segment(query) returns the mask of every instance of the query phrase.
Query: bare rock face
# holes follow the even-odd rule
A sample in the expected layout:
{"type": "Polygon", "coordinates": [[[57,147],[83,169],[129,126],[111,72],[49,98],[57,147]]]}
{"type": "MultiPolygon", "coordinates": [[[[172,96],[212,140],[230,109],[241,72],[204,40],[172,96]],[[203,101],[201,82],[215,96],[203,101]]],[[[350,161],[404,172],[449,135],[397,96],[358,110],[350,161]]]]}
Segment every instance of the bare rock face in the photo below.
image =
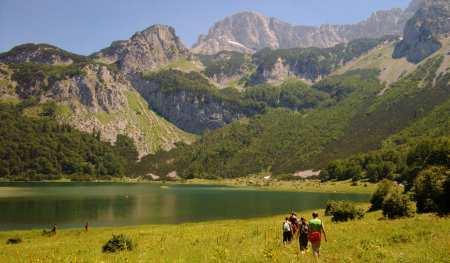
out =
{"type": "Polygon", "coordinates": [[[395,58],[406,57],[409,62],[418,63],[420,62],[441,48],[442,44],[437,39],[450,33],[450,2],[447,0],[428,0],[423,3],[415,14],[407,23],[404,32],[403,40],[396,45],[393,56],[395,58]]]}
{"type": "Polygon", "coordinates": [[[126,104],[126,98],[124,92],[129,89],[130,83],[120,74],[110,71],[106,66],[91,64],[82,67],[83,75],[69,78],[58,81],[52,84],[50,89],[44,96],[61,102],[66,101],[77,101],[89,109],[90,112],[101,112],[99,111],[111,112],[125,106],[126,104]]]}
{"type": "Polygon", "coordinates": [[[155,25],[133,35],[129,40],[123,41],[116,41],[112,43],[110,47],[104,49],[92,55],[92,57],[98,60],[109,64],[116,63],[120,70],[125,73],[141,72],[146,70],[150,70],[176,59],[188,57],[189,51],[175,34],[175,30],[171,27],[163,25],[155,25]]]}
{"type": "Polygon", "coordinates": [[[71,64],[75,62],[81,62],[87,60],[87,58],[83,56],[71,53],[51,45],[45,44],[36,44],[30,43],[17,46],[7,52],[0,54],[0,62],[5,63],[34,63],[52,65],[66,65],[71,64]]]}
{"type": "Polygon", "coordinates": [[[414,0],[407,9],[403,10],[398,8],[385,11],[378,11],[373,14],[366,20],[356,24],[350,25],[323,25],[319,27],[305,26],[294,26],[285,22],[254,12],[244,12],[233,15],[218,22],[211,28],[206,36],[200,36],[199,41],[192,47],[192,53],[205,54],[214,54],[224,50],[251,53],[258,51],[264,48],[274,48],[317,47],[322,48],[331,47],[337,44],[349,42],[349,41],[362,38],[379,38],[386,35],[401,35],[406,22],[409,19],[425,0],[414,0]]]}
{"type": "Polygon", "coordinates": [[[283,81],[283,80],[292,75],[293,76],[295,75],[290,68],[283,60],[282,58],[277,58],[277,60],[270,70],[262,67],[258,69],[261,70],[261,78],[266,82],[270,84],[276,84],[283,81]]]}
{"type": "Polygon", "coordinates": [[[190,73],[186,73],[174,70],[160,71],[154,76],[145,79],[137,78],[133,81],[133,85],[152,108],[159,114],[181,129],[193,133],[200,133],[207,129],[211,130],[219,128],[233,121],[245,116],[251,116],[255,114],[260,113],[260,109],[256,108],[240,106],[237,102],[223,98],[217,95],[214,88],[199,74],[194,72],[190,73]]]}

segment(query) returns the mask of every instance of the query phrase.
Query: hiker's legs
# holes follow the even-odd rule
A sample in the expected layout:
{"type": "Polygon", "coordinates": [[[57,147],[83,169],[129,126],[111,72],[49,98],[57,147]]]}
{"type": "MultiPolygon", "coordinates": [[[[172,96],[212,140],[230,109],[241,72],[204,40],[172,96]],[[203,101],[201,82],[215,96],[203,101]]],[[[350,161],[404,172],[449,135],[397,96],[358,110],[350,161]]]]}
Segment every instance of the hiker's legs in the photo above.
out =
{"type": "Polygon", "coordinates": [[[286,245],[286,244],[289,240],[288,233],[290,232],[283,232],[283,244],[286,245]]]}
{"type": "Polygon", "coordinates": [[[311,245],[313,253],[313,254],[315,257],[319,257],[320,255],[320,246],[321,242],[319,241],[317,242],[312,242],[311,245]]]}
{"type": "Polygon", "coordinates": [[[300,236],[299,240],[300,250],[303,255],[307,249],[308,241],[307,237],[304,237],[300,236]]]}

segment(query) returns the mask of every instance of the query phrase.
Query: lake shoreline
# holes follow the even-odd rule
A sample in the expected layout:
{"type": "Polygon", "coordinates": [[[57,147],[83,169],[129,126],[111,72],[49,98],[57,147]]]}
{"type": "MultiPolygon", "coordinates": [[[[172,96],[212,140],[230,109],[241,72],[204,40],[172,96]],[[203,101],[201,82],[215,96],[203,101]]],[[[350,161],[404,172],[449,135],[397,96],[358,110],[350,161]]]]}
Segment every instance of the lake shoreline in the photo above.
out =
{"type": "Polygon", "coordinates": [[[171,185],[191,185],[214,186],[221,186],[243,188],[250,188],[255,190],[272,191],[299,192],[324,193],[353,193],[370,194],[376,189],[376,184],[367,182],[360,182],[353,184],[351,180],[343,181],[334,181],[322,182],[319,180],[308,179],[291,181],[275,180],[266,180],[262,178],[246,177],[241,178],[229,179],[193,179],[185,180],[163,181],[142,180],[130,179],[126,178],[118,180],[106,180],[84,181],[58,180],[26,181],[20,181],[0,180],[0,184],[41,183],[68,183],[85,183],[138,184],[171,185]]]}

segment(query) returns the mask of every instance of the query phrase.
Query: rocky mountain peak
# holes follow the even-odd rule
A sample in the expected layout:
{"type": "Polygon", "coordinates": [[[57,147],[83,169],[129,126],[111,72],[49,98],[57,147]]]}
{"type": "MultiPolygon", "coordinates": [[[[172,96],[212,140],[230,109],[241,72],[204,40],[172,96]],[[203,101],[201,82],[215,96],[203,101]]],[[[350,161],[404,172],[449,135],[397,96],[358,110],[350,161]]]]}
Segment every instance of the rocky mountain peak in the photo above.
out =
{"type": "Polygon", "coordinates": [[[184,45],[175,33],[175,29],[169,26],[163,25],[154,25],[142,31],[135,33],[129,40],[113,42],[110,46],[92,55],[93,58],[109,64],[116,63],[120,70],[126,73],[135,73],[153,69],[159,66],[180,58],[184,58],[189,56],[189,51],[184,45]]]}
{"type": "Polygon", "coordinates": [[[200,36],[198,42],[192,47],[192,52],[202,54],[213,54],[223,51],[236,51],[240,52],[253,53],[267,47],[274,48],[315,47],[325,48],[357,39],[364,38],[378,38],[388,35],[401,35],[406,22],[414,13],[426,0],[414,0],[406,10],[396,8],[389,10],[375,12],[367,19],[358,23],[350,25],[324,25],[316,27],[299,25],[295,26],[277,19],[265,16],[256,12],[242,12],[225,18],[217,23],[209,30],[207,35],[200,36]]]}
{"type": "Polygon", "coordinates": [[[32,63],[54,65],[66,65],[86,60],[87,58],[83,56],[74,54],[54,46],[47,44],[41,44],[27,43],[29,44],[24,44],[14,47],[10,51],[0,54],[0,62],[5,63],[32,63]]]}
{"type": "Polygon", "coordinates": [[[450,2],[447,0],[425,0],[417,4],[419,8],[412,18],[407,22],[404,31],[403,40],[396,45],[393,56],[395,58],[406,57],[409,62],[418,63],[441,48],[441,43],[439,42],[439,38],[447,36],[450,32],[450,2]]]}
{"type": "Polygon", "coordinates": [[[191,50],[195,53],[214,54],[220,51],[235,51],[247,53],[252,53],[259,49],[261,46],[274,48],[278,48],[279,44],[276,36],[271,28],[271,18],[265,16],[259,13],[251,11],[245,11],[229,16],[218,22],[210,29],[207,36],[201,35],[198,42],[191,50]]]}

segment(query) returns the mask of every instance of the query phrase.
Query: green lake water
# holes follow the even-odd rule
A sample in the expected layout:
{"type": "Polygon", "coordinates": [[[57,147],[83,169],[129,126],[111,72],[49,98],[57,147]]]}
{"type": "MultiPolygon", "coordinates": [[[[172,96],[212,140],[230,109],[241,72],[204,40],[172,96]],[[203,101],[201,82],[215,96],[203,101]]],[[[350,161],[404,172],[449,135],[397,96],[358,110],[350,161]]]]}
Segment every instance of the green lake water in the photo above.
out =
{"type": "Polygon", "coordinates": [[[193,222],[209,220],[247,218],[287,213],[292,209],[299,212],[316,208],[323,208],[327,200],[338,200],[369,201],[369,195],[352,194],[314,193],[265,191],[249,188],[238,188],[218,186],[142,184],[100,183],[0,183],[0,230],[43,228],[56,224],[60,227],[81,227],[87,222],[92,226],[115,226],[149,224],[172,224],[186,222],[193,222]]]}

